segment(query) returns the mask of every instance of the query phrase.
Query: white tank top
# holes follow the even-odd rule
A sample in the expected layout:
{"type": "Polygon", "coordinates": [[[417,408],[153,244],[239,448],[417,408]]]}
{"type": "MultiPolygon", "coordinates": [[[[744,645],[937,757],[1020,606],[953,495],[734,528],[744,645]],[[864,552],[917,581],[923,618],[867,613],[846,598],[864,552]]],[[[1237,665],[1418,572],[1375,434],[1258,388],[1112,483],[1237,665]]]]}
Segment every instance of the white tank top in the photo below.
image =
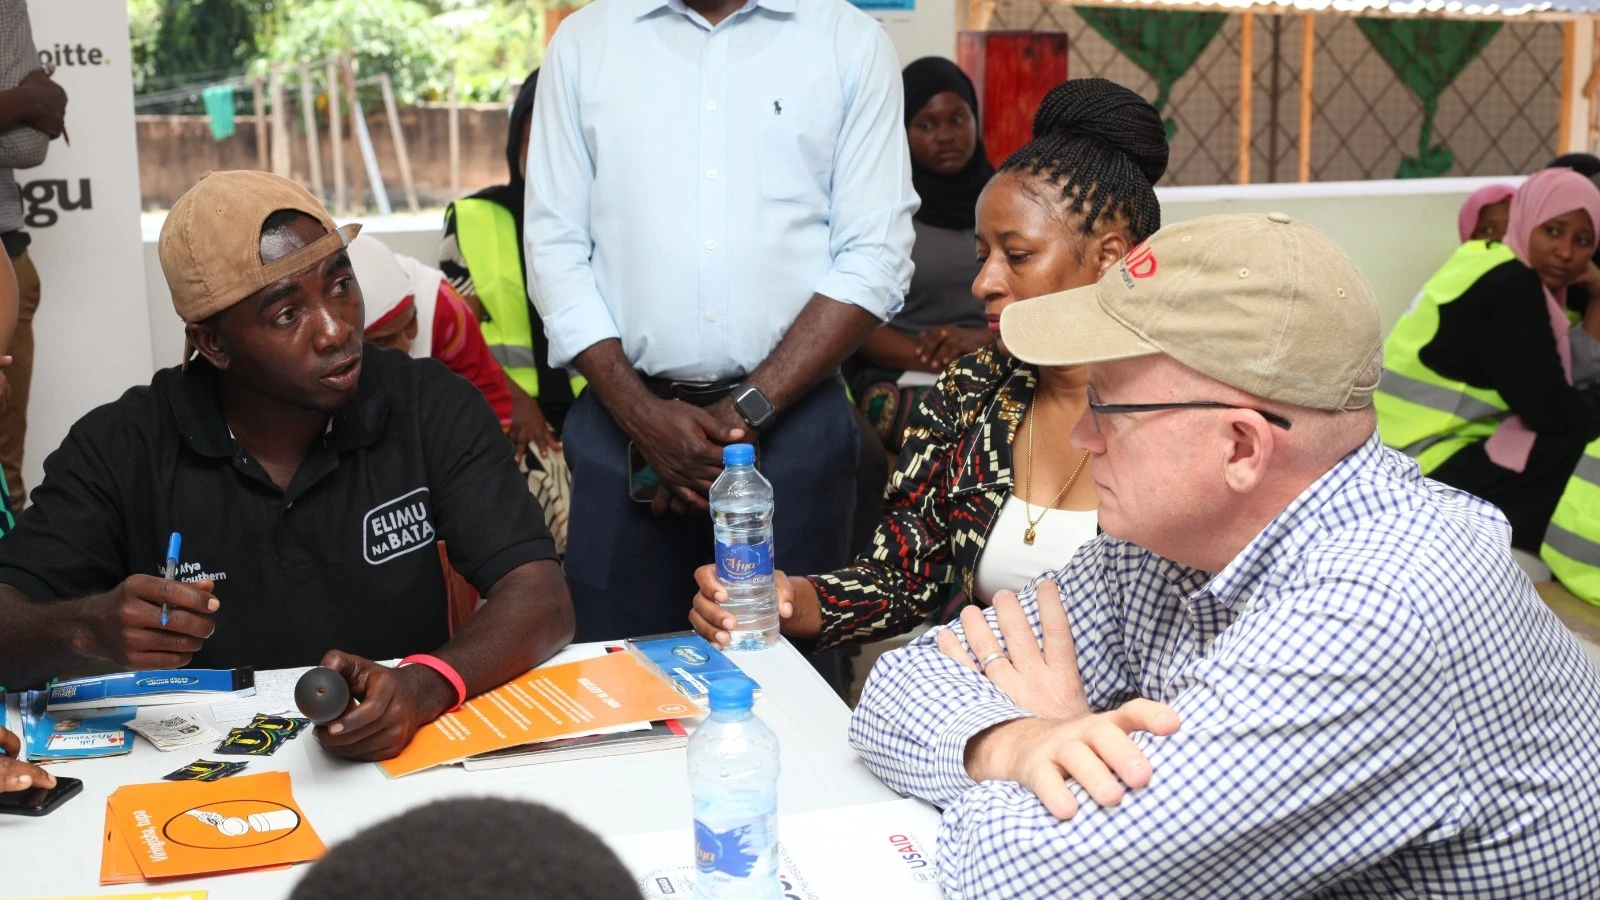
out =
{"type": "MultiPolygon", "coordinates": [[[[980,601],[987,605],[998,590],[1020,591],[1042,573],[1059,569],[1069,562],[1080,546],[1095,538],[1097,531],[1097,510],[1084,511],[1048,509],[1036,528],[1033,545],[1025,544],[1023,537],[1028,526],[1023,500],[1014,495],[1008,495],[984,546],[975,575],[974,587],[980,601]]],[[[1040,513],[1036,505],[1032,511],[1036,518],[1040,513]]]]}

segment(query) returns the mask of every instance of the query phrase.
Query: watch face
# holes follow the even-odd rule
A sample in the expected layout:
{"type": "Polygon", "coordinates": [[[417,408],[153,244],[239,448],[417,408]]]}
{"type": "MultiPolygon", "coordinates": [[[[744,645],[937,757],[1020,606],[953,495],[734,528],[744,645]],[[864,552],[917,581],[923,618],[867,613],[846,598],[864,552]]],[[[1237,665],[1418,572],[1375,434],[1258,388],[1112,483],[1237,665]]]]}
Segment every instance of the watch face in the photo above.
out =
{"type": "Polygon", "coordinates": [[[757,388],[748,388],[740,394],[736,401],[736,406],[747,422],[753,426],[759,427],[774,411],[774,407],[757,388]]]}

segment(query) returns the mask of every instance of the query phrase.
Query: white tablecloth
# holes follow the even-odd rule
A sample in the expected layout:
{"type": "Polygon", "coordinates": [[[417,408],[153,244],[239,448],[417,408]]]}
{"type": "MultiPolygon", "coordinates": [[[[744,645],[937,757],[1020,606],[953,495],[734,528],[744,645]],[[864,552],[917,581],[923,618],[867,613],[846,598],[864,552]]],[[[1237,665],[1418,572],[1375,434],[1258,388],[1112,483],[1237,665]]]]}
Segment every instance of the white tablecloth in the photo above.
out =
{"type": "MultiPolygon", "coordinates": [[[[83,779],[85,791],[43,819],[0,815],[0,899],[144,891],[140,885],[101,887],[98,883],[105,798],[120,785],[154,781],[199,757],[249,759],[247,774],[281,769],[291,773],[295,797],[320,836],[330,846],[368,825],[436,798],[487,795],[529,799],[557,807],[606,838],[687,827],[692,820],[683,749],[472,773],[450,766],[390,781],[374,764],[344,762],[326,754],[310,733],[293,740],[272,757],[216,757],[205,747],[162,753],[140,737],[128,756],[51,765],[54,773],[83,779]]],[[[763,686],[755,711],[778,735],[781,747],[780,814],[787,815],[895,799],[896,795],[869,773],[845,741],[848,709],[787,642],[770,650],[737,656],[735,661],[763,686]]],[[[161,884],[160,890],[206,889],[210,900],[267,900],[286,896],[306,867],[161,884]]],[[[8,726],[20,734],[20,720],[13,697],[8,726]]],[[[211,717],[207,706],[161,708],[188,711],[211,717]]]]}

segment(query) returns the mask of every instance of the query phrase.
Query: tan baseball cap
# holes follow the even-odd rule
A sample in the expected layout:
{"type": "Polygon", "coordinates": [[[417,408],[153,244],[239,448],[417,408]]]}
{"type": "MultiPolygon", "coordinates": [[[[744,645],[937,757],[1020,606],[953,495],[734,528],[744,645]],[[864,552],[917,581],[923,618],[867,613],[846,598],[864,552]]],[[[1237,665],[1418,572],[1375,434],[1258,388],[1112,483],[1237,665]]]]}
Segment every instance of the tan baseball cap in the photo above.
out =
{"type": "Polygon", "coordinates": [[[1372,289],[1350,258],[1319,230],[1281,213],[1210,216],[1166,227],[1132,250],[1095,285],[1019,302],[1003,310],[1000,330],[1007,349],[1018,358],[1038,365],[1065,366],[1161,353],[1239,390],[1290,405],[1330,410],[1367,408],[1378,383],[1361,380],[1382,343],[1379,316],[1372,289]]]}
{"type": "Polygon", "coordinates": [[[197,184],[178,198],[163,224],[157,249],[176,313],[187,323],[196,323],[228,308],[271,283],[302,270],[346,247],[361,229],[359,223],[337,227],[324,206],[302,186],[289,179],[261,171],[225,171],[204,173],[197,184]],[[317,220],[328,232],[324,237],[271,264],[262,264],[259,253],[260,235],[266,219],[279,210],[295,210],[317,220]]]}

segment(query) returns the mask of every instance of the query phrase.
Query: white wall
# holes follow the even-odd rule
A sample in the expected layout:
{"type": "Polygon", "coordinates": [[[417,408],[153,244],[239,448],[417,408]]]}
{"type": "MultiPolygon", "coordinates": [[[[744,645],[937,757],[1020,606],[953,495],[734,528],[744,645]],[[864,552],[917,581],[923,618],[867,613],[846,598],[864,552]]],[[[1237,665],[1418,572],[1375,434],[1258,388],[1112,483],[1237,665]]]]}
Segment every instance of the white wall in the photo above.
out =
{"type": "MultiPolygon", "coordinates": [[[[1158,188],[1165,223],[1170,224],[1212,214],[1280,211],[1307,221],[1323,230],[1352,256],[1374,287],[1386,331],[1457,245],[1456,213],[1466,196],[1481,185],[1497,181],[1520,184],[1520,175],[1498,179],[1445,179],[1307,184],[1158,188]]],[[[181,324],[173,313],[154,249],[159,223],[149,218],[145,227],[148,298],[153,354],[157,367],[176,364],[182,348],[181,324]]],[[[366,229],[397,251],[431,262],[436,262],[440,221],[432,215],[366,219],[366,229]]]]}
{"type": "Polygon", "coordinates": [[[39,204],[59,210],[57,220],[47,226],[29,228],[34,240],[29,252],[42,277],[42,303],[35,320],[35,362],[23,478],[30,487],[40,482],[44,457],[58,446],[73,422],[94,407],[116,398],[131,385],[147,382],[152,367],[152,341],[140,272],[139,190],[126,0],[30,0],[29,9],[35,42],[40,51],[54,51],[56,45],[72,48],[71,64],[61,63],[54,76],[70,96],[65,122],[72,143],[53,141],[45,165],[16,173],[20,184],[65,180],[73,203],[82,203],[82,181],[90,185],[92,207],[62,210],[58,199],[39,204]]]}
{"type": "Polygon", "coordinates": [[[915,9],[908,11],[875,11],[870,14],[883,23],[896,49],[902,68],[912,61],[925,56],[937,56],[955,60],[958,9],[956,0],[915,0],[915,9]]]}
{"type": "Polygon", "coordinates": [[[1270,185],[1158,188],[1164,225],[1212,214],[1279,211],[1309,222],[1326,233],[1352,256],[1375,290],[1386,332],[1407,308],[1424,283],[1459,244],[1455,216],[1468,193],[1488,183],[1521,184],[1522,175],[1502,178],[1475,178],[1270,185]]]}

